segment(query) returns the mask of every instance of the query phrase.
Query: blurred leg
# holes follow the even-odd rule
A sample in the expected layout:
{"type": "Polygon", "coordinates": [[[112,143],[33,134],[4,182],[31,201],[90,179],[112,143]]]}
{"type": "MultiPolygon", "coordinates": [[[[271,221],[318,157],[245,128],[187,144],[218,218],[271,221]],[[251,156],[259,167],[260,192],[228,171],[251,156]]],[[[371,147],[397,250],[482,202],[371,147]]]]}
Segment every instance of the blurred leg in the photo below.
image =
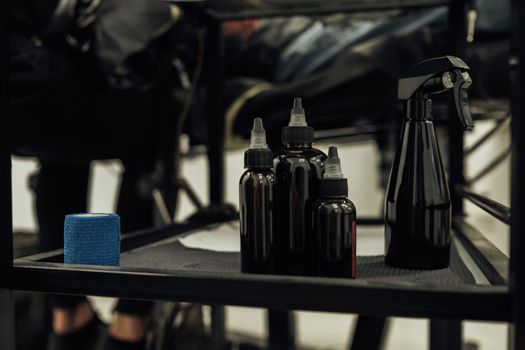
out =
{"type": "MultiPolygon", "coordinates": [[[[153,168],[153,155],[149,154],[142,157],[130,160],[123,160],[125,168],[120,189],[117,211],[121,217],[121,229],[124,234],[138,230],[150,228],[154,225],[153,208],[153,201],[150,193],[147,193],[142,183],[147,180],[153,168]]],[[[133,343],[139,342],[143,340],[147,331],[146,327],[147,319],[153,303],[149,301],[127,300],[119,300],[117,305],[114,319],[110,327],[110,336],[117,340],[133,343]]]]}
{"type": "Polygon", "coordinates": [[[40,162],[41,167],[37,177],[36,190],[36,210],[39,226],[41,250],[45,251],[63,248],[63,238],[64,218],[66,214],[86,212],[87,207],[87,196],[89,173],[89,163],[79,165],[45,161],[40,162]]]}
{"type": "MultiPolygon", "coordinates": [[[[41,250],[46,251],[63,248],[63,232],[64,218],[66,214],[85,212],[87,204],[87,194],[89,174],[89,163],[81,164],[68,164],[41,160],[40,171],[37,176],[36,191],[36,209],[39,226],[41,250]]],[[[52,296],[53,316],[53,330],[55,334],[67,334],[84,327],[93,319],[93,313],[90,306],[85,297],[81,296],[58,296],[52,296]]]]}

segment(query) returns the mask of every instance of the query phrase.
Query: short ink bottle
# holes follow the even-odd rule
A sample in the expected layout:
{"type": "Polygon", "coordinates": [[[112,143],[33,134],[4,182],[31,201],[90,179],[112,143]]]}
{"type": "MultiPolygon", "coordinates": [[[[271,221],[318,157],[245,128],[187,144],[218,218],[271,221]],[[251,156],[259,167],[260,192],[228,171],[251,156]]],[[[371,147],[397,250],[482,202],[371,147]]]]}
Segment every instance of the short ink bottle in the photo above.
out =
{"type": "Polygon", "coordinates": [[[314,221],[316,241],[316,275],[326,277],[337,277],[356,278],[356,209],[354,205],[348,198],[348,186],[347,179],[343,177],[337,148],[333,146],[329,148],[328,158],[325,162],[325,173],[319,185],[319,199],[315,202],[314,221]]]}

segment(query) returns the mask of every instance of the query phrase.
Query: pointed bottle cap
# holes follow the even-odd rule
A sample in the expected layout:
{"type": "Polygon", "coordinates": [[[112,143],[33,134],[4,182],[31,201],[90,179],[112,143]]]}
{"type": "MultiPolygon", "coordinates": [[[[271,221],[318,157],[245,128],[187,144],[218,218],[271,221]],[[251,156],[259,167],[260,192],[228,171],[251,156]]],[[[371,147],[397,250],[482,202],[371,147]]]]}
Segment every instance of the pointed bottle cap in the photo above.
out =
{"type": "Polygon", "coordinates": [[[337,147],[331,146],[329,149],[328,157],[325,163],[325,171],[323,177],[319,183],[319,196],[322,198],[343,198],[348,196],[348,183],[347,179],[343,177],[341,170],[341,164],[338,155],[337,147]]]}
{"type": "Polygon", "coordinates": [[[268,147],[266,140],[266,135],[265,130],[263,126],[263,122],[261,118],[255,118],[251,132],[250,148],[245,151],[244,158],[245,164],[245,168],[253,168],[262,169],[271,168],[273,165],[273,153],[268,147]]]}
{"type": "Polygon", "coordinates": [[[251,132],[251,136],[250,149],[264,148],[268,148],[268,146],[266,140],[266,135],[265,130],[263,126],[263,123],[262,118],[255,118],[253,124],[253,126],[251,132]]]}
{"type": "Polygon", "coordinates": [[[325,172],[323,178],[328,179],[342,179],[343,175],[341,171],[341,165],[340,160],[338,156],[338,149],[334,146],[329,147],[328,157],[325,163],[325,172]]]}
{"type": "Polygon", "coordinates": [[[307,125],[304,108],[302,106],[302,99],[298,97],[297,96],[294,100],[293,107],[291,111],[290,118],[289,126],[298,127],[306,127],[307,125]]]}
{"type": "Polygon", "coordinates": [[[290,120],[288,126],[283,128],[282,138],[283,144],[294,143],[312,143],[314,139],[314,131],[312,127],[309,127],[306,121],[305,112],[304,108],[302,106],[302,99],[297,96],[294,100],[293,107],[290,114],[290,120]]]}

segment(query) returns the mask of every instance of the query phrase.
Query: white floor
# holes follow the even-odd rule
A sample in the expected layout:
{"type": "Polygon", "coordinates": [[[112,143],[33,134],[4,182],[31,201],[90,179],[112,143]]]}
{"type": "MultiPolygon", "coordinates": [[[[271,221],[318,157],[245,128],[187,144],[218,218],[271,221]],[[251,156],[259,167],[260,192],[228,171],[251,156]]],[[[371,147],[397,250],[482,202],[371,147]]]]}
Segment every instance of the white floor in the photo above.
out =
{"type": "MultiPolygon", "coordinates": [[[[349,178],[350,196],[356,205],[359,214],[365,216],[378,215],[382,206],[383,194],[378,185],[377,166],[379,155],[373,142],[365,142],[357,144],[340,146],[340,153],[344,173],[349,178]]],[[[321,349],[343,349],[347,344],[355,317],[350,315],[304,312],[299,312],[298,323],[299,343],[321,349]]],[[[13,214],[15,229],[22,230],[36,231],[35,217],[32,208],[32,198],[27,188],[27,175],[38,169],[35,160],[13,159],[13,214]]],[[[92,193],[89,206],[91,212],[109,212],[113,211],[121,167],[118,162],[96,163],[93,167],[92,193]]],[[[428,321],[419,319],[395,318],[391,324],[386,346],[387,350],[427,349],[428,333],[428,321]]],[[[508,327],[504,324],[473,322],[464,322],[464,340],[479,344],[482,350],[506,349],[507,345],[506,335],[508,327]]],[[[265,319],[263,310],[232,307],[228,309],[228,325],[230,329],[263,336],[265,319]]],[[[474,188],[505,204],[510,205],[509,180],[509,171],[510,161],[507,160],[488,177],[476,184],[474,188]]],[[[469,221],[483,229],[489,239],[500,249],[507,254],[509,243],[509,233],[507,227],[493,220],[472,205],[468,205],[469,221]]],[[[493,156],[503,150],[510,142],[510,133],[505,128],[490,142],[475,153],[468,162],[468,175],[474,175],[493,156]]],[[[197,191],[203,202],[207,197],[206,163],[204,156],[184,161],[183,173],[197,191]]],[[[232,151],[227,153],[227,200],[232,203],[238,202],[237,182],[242,170],[243,156],[242,151],[232,151]]],[[[478,124],[475,131],[466,138],[468,145],[492,125],[490,121],[478,124]]],[[[184,197],[177,218],[183,218],[192,213],[192,208],[184,197]]],[[[108,318],[111,301],[105,300],[99,303],[104,313],[108,318]]],[[[320,144],[316,146],[326,150],[329,144],[320,144]]]]}

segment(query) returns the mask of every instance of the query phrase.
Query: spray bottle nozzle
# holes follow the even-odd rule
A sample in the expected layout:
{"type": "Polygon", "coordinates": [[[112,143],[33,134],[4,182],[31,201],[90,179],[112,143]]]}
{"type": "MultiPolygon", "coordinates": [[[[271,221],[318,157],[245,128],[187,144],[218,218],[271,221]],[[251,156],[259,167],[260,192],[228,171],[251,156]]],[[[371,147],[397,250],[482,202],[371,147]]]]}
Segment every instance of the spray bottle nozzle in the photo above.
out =
{"type": "Polygon", "coordinates": [[[472,85],[472,80],[468,72],[464,71],[457,70],[453,73],[456,75],[455,80],[453,87],[456,110],[462,124],[466,130],[471,130],[474,126],[468,103],[468,88],[472,85]]]}
{"type": "Polygon", "coordinates": [[[251,132],[251,136],[250,149],[268,148],[268,146],[266,140],[266,135],[265,130],[263,126],[262,118],[255,118],[253,124],[253,126],[251,132]]]}
{"type": "Polygon", "coordinates": [[[329,147],[328,157],[325,163],[325,172],[323,178],[326,179],[342,179],[343,175],[341,171],[341,165],[340,160],[338,156],[338,149],[334,146],[329,147]]]}
{"type": "MultiPolygon", "coordinates": [[[[470,68],[462,60],[451,55],[427,60],[418,64],[408,71],[399,79],[398,86],[398,98],[402,100],[409,100],[414,99],[422,101],[427,100],[433,95],[448,91],[453,91],[454,102],[458,116],[464,128],[468,129],[472,129],[474,125],[472,119],[469,109],[468,100],[468,89],[472,83],[472,81],[468,72],[470,68]]],[[[423,115],[426,113],[418,113],[423,115]]]]}
{"type": "Polygon", "coordinates": [[[307,126],[305,115],[305,112],[302,106],[302,99],[298,97],[294,99],[293,107],[291,111],[289,126],[298,127],[303,127],[307,126]]]}

